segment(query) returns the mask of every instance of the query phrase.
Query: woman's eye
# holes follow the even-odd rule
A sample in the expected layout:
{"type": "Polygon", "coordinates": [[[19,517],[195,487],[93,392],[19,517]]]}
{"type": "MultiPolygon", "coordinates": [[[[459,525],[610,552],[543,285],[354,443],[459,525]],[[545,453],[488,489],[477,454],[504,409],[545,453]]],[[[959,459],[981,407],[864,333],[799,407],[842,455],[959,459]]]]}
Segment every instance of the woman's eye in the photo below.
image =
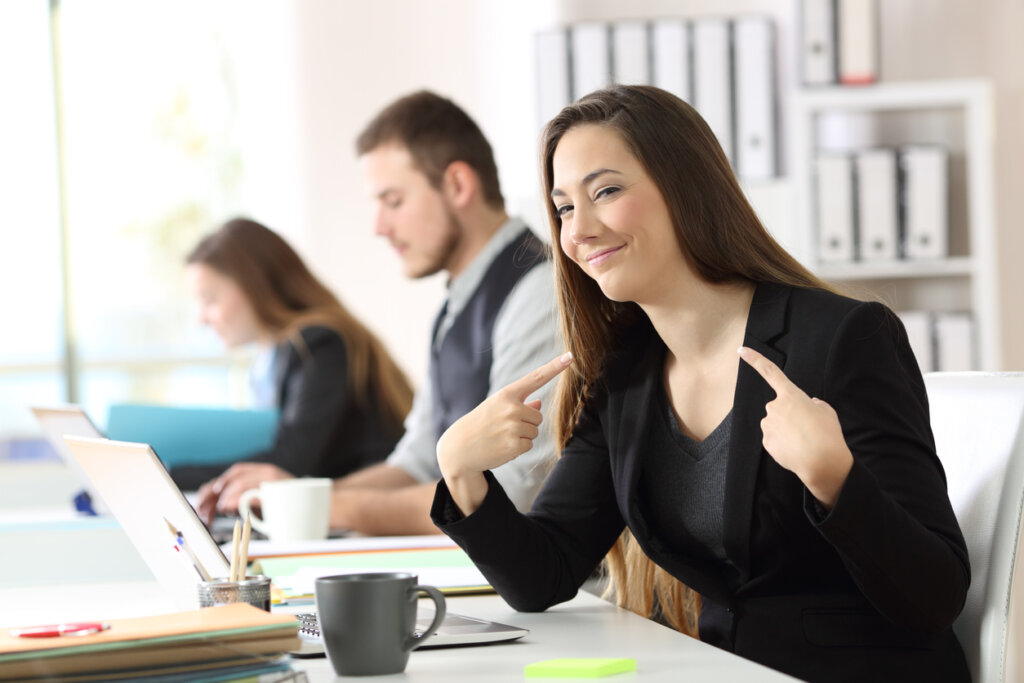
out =
{"type": "Polygon", "coordinates": [[[595,201],[604,197],[610,196],[618,192],[620,188],[613,186],[605,187],[598,190],[595,194],[595,201]]]}
{"type": "Polygon", "coordinates": [[[573,210],[573,206],[567,204],[565,205],[557,206],[555,210],[556,210],[556,214],[559,218],[563,218],[565,216],[573,210]]]}

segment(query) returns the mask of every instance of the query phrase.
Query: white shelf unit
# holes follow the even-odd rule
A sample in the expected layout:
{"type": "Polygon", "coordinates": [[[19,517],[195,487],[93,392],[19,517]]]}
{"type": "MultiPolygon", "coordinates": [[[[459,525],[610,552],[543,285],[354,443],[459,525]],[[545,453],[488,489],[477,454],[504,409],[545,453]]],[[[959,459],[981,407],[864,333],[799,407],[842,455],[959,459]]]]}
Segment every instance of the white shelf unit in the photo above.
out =
{"type": "Polygon", "coordinates": [[[791,147],[791,166],[799,234],[794,255],[824,279],[863,297],[879,296],[897,310],[912,308],[939,311],[969,310],[974,317],[977,369],[991,371],[1000,370],[997,267],[995,248],[995,214],[993,190],[994,123],[993,96],[990,84],[982,79],[878,84],[864,87],[832,87],[801,90],[793,95],[789,131],[791,147]],[[842,142],[826,139],[846,117],[850,150],[864,146],[915,144],[941,144],[950,150],[950,255],[945,259],[883,262],[819,263],[817,259],[813,161],[819,149],[843,149],[842,142]]]}

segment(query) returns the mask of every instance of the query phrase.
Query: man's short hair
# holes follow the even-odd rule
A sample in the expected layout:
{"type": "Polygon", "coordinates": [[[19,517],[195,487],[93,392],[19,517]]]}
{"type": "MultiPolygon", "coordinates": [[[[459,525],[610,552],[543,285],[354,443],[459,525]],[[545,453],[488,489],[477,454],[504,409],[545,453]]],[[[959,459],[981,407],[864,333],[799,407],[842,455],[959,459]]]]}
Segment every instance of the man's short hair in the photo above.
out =
{"type": "Polygon", "coordinates": [[[400,98],[381,111],[366,127],[358,137],[356,143],[357,154],[362,156],[386,144],[397,143],[408,149],[416,168],[425,175],[433,187],[439,188],[445,171],[452,162],[461,161],[470,166],[478,176],[486,203],[495,208],[503,208],[504,200],[500,190],[497,170],[491,146],[476,123],[454,102],[429,91],[422,90],[400,98]]]}

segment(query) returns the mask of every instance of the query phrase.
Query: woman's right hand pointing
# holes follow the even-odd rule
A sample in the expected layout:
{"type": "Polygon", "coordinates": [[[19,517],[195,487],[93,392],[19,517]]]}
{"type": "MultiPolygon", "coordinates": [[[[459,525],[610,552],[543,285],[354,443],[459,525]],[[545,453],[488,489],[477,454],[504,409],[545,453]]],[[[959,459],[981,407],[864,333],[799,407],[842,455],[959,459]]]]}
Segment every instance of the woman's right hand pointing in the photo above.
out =
{"type": "Polygon", "coordinates": [[[568,367],[572,360],[572,353],[565,353],[491,395],[480,404],[449,427],[438,441],[437,454],[440,469],[454,500],[464,515],[471,514],[481,503],[487,491],[486,481],[481,474],[485,471],[496,468],[529,451],[533,441],[538,435],[542,417],[539,400],[527,401],[528,397],[552,380],[568,367]]]}

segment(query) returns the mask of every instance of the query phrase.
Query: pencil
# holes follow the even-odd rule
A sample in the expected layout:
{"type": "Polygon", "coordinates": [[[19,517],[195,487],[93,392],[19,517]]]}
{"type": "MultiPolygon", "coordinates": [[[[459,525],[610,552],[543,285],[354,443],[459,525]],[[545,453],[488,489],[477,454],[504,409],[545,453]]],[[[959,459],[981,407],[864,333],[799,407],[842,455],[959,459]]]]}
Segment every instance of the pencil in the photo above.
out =
{"type": "Polygon", "coordinates": [[[238,581],[239,565],[239,548],[241,529],[240,520],[236,519],[233,530],[232,545],[232,550],[230,562],[229,581],[234,582],[238,581]]]}
{"type": "Polygon", "coordinates": [[[239,581],[247,579],[248,547],[250,542],[251,530],[251,516],[247,514],[242,533],[239,552],[239,581]]]}

